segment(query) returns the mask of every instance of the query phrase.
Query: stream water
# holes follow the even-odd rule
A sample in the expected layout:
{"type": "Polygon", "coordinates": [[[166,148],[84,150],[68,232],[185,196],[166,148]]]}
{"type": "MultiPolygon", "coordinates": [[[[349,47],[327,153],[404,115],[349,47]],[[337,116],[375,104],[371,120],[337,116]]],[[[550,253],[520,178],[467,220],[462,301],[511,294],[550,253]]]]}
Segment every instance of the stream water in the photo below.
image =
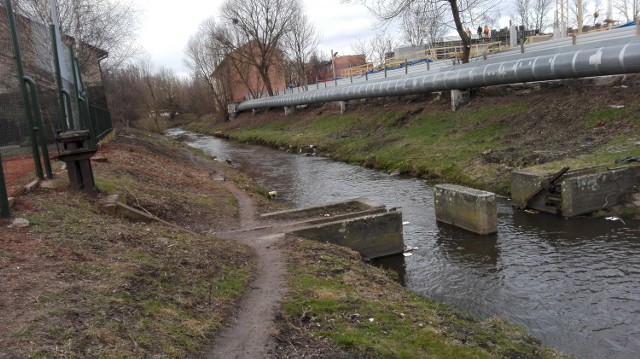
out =
{"type": "Polygon", "coordinates": [[[282,200],[295,207],[321,204],[362,196],[402,211],[404,221],[411,222],[404,227],[404,244],[419,248],[412,256],[394,258],[403,269],[404,283],[409,289],[480,317],[501,316],[523,326],[544,343],[579,358],[637,358],[640,352],[640,221],[610,222],[600,219],[580,218],[568,219],[544,214],[534,215],[513,211],[508,199],[498,200],[498,233],[490,236],[479,236],[436,222],[433,205],[433,188],[423,180],[388,175],[380,172],[323,158],[296,155],[259,146],[236,143],[174,129],[169,131],[170,136],[186,135],[188,144],[222,160],[231,159],[234,165],[269,190],[276,190],[282,200]]]}

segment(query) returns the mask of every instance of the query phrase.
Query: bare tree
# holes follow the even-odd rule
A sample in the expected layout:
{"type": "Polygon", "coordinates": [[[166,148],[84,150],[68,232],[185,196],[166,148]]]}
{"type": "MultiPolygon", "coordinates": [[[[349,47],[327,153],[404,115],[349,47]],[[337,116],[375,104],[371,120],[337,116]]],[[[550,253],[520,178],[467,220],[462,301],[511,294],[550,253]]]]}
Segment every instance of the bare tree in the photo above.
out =
{"type": "Polygon", "coordinates": [[[541,32],[544,32],[548,28],[550,23],[549,19],[549,15],[552,9],[553,4],[553,0],[535,0],[533,4],[533,26],[541,32]]]}
{"type": "Polygon", "coordinates": [[[212,96],[209,84],[203,77],[192,77],[184,87],[184,101],[183,105],[191,112],[199,116],[215,113],[218,109],[214,96],[212,96]]]}
{"type": "Polygon", "coordinates": [[[527,29],[531,29],[530,22],[532,12],[531,7],[531,0],[515,0],[515,4],[514,4],[516,16],[516,21],[527,29]]]}
{"type": "MultiPolygon", "coordinates": [[[[449,14],[453,23],[453,27],[461,38],[463,50],[462,62],[469,62],[471,40],[465,31],[465,23],[472,24],[494,7],[497,3],[486,0],[427,0],[432,2],[437,9],[442,5],[447,5],[449,9],[449,14]]],[[[424,0],[341,0],[347,3],[355,2],[364,4],[382,23],[387,23],[402,16],[405,12],[410,10],[412,4],[424,0]]]]}
{"type": "Polygon", "coordinates": [[[548,26],[548,17],[552,4],[552,0],[515,0],[514,5],[516,14],[516,20],[519,24],[524,26],[527,30],[536,29],[543,33],[548,26]]]}
{"type": "Polygon", "coordinates": [[[398,42],[388,31],[382,30],[377,33],[371,40],[371,45],[374,58],[376,63],[380,64],[384,64],[386,59],[393,57],[393,52],[394,48],[398,46],[398,42]]]}
{"type": "Polygon", "coordinates": [[[585,23],[589,21],[591,17],[587,10],[590,6],[590,0],[571,0],[569,3],[570,7],[569,11],[573,16],[573,23],[577,28],[580,33],[582,31],[582,27],[585,23]]]}
{"type": "MultiPolygon", "coordinates": [[[[145,93],[145,89],[142,80],[142,74],[139,67],[131,64],[120,68],[113,68],[108,70],[105,77],[105,84],[111,115],[115,126],[120,127],[128,127],[146,113],[146,107],[140,103],[141,95],[145,93]]],[[[144,94],[141,99],[145,99],[144,94]]]]}
{"type": "Polygon", "coordinates": [[[305,69],[305,65],[308,61],[312,53],[314,53],[319,42],[319,37],[314,27],[310,22],[308,18],[305,14],[301,13],[296,16],[291,23],[290,30],[284,35],[284,47],[293,65],[292,74],[298,84],[306,88],[308,82],[305,69]]]}
{"type": "Polygon", "coordinates": [[[640,0],[615,0],[613,6],[617,11],[620,15],[624,17],[626,22],[630,22],[638,19],[640,15],[640,0]]]}
{"type": "Polygon", "coordinates": [[[367,62],[374,62],[374,54],[370,39],[363,38],[358,36],[355,41],[351,43],[351,49],[357,54],[364,55],[367,62]]]}
{"type": "Polygon", "coordinates": [[[234,52],[241,61],[252,65],[257,71],[262,80],[269,95],[274,95],[270,77],[270,72],[275,62],[279,61],[278,56],[283,38],[290,29],[295,18],[300,15],[302,6],[300,0],[248,0],[244,1],[226,0],[223,4],[220,11],[222,20],[233,26],[233,31],[220,32],[219,41],[227,46],[229,53],[234,52]]]}
{"type": "Polygon", "coordinates": [[[323,79],[327,78],[332,75],[329,67],[330,61],[327,55],[317,51],[314,51],[310,56],[306,71],[307,78],[314,79],[323,79]]]}
{"type": "MultiPolygon", "coordinates": [[[[80,44],[88,44],[109,53],[107,67],[116,67],[121,65],[135,54],[139,54],[139,49],[135,43],[138,25],[137,16],[139,12],[135,6],[133,0],[57,0],[56,4],[60,19],[61,32],[68,35],[72,38],[81,67],[93,60],[91,50],[80,44]]],[[[32,18],[37,19],[44,23],[50,23],[49,0],[18,0],[17,7],[21,12],[32,18]]]]}
{"type": "Polygon", "coordinates": [[[380,65],[384,64],[386,59],[392,56],[393,49],[398,46],[398,41],[388,32],[384,29],[380,29],[373,37],[366,39],[359,38],[351,44],[352,50],[358,54],[364,55],[367,62],[371,62],[376,65],[380,65]]]}
{"type": "Polygon", "coordinates": [[[412,46],[416,47],[434,43],[439,38],[443,36],[446,32],[446,27],[444,23],[444,9],[437,4],[429,0],[420,0],[411,3],[406,11],[401,16],[401,27],[403,35],[403,39],[412,46]]]}
{"type": "Polygon", "coordinates": [[[224,61],[226,54],[226,47],[217,40],[217,32],[221,31],[212,17],[202,22],[197,33],[191,36],[185,50],[185,64],[191,69],[194,83],[204,82],[208,87],[207,93],[211,95],[215,102],[216,111],[222,112],[226,111],[229,98],[229,84],[222,82],[223,74],[216,72],[217,67],[224,61]]]}

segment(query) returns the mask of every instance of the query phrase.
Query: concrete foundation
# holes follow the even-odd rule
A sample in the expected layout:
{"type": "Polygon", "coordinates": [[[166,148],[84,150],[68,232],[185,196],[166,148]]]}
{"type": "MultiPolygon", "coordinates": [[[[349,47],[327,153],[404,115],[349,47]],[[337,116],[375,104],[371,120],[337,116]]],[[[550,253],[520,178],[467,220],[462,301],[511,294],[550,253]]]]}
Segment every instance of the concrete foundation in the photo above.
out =
{"type": "Polygon", "coordinates": [[[277,212],[262,215],[261,219],[271,221],[274,230],[308,239],[332,243],[350,248],[359,252],[363,257],[372,259],[402,253],[404,249],[402,221],[402,213],[394,210],[387,211],[386,206],[361,198],[331,204],[277,212]]]}
{"type": "Polygon", "coordinates": [[[479,190],[452,184],[435,185],[434,200],[435,198],[435,212],[437,221],[453,225],[475,233],[483,235],[497,232],[497,212],[496,197],[494,193],[479,190]]]}
{"type": "Polygon", "coordinates": [[[340,110],[341,116],[342,114],[343,116],[347,109],[347,102],[345,101],[340,101],[336,102],[340,110]]]}
{"type": "Polygon", "coordinates": [[[365,258],[376,258],[401,253],[404,248],[402,230],[402,216],[400,212],[387,212],[389,213],[374,214],[327,223],[291,232],[290,234],[309,239],[336,244],[350,248],[357,251],[365,258]]]}
{"type": "MultiPolygon", "coordinates": [[[[568,172],[551,186],[532,198],[529,203],[529,208],[548,213],[560,214],[567,217],[571,217],[589,213],[615,205],[621,196],[634,187],[640,185],[640,166],[631,166],[614,170],[608,170],[604,167],[587,168],[568,172]]],[[[540,186],[547,179],[548,174],[523,171],[514,171],[512,175],[512,185],[511,189],[513,203],[519,205],[528,199],[540,186]]]]}
{"type": "Polygon", "coordinates": [[[467,102],[469,101],[470,95],[470,91],[471,90],[468,89],[464,90],[451,90],[451,101],[452,111],[456,111],[460,108],[467,102]]]}

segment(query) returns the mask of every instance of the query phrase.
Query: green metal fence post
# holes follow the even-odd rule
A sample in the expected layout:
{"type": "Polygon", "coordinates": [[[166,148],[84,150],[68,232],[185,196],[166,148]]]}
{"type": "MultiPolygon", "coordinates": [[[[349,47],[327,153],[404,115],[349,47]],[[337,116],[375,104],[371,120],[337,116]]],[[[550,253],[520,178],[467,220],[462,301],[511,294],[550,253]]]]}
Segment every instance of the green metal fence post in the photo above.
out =
{"type": "Polygon", "coordinates": [[[29,103],[29,99],[24,81],[24,74],[18,36],[16,28],[15,17],[13,12],[11,0],[5,0],[5,6],[7,13],[9,24],[16,67],[17,75],[24,107],[25,117],[27,122],[36,174],[39,179],[44,179],[44,177],[40,160],[37,141],[33,124],[32,115],[29,103]]]}
{"type": "Polygon", "coordinates": [[[0,156],[0,218],[10,218],[10,211],[8,199],[8,195],[4,176],[1,155],[0,156]]]}
{"type": "Polygon", "coordinates": [[[79,82],[78,75],[79,69],[75,60],[75,56],[71,47],[69,47],[69,52],[72,64],[72,68],[74,83],[74,89],[76,101],[76,105],[78,113],[79,119],[79,129],[87,129],[87,124],[86,120],[81,103],[81,95],[79,92],[79,82]]]}
{"type": "Polygon", "coordinates": [[[36,125],[39,129],[38,133],[40,138],[40,146],[43,158],[45,170],[48,179],[52,179],[53,178],[51,165],[48,150],[48,141],[43,120],[42,117],[40,105],[38,97],[36,84],[34,80],[28,76],[24,76],[24,81],[29,84],[30,90],[31,90],[32,104],[35,113],[36,125]]]}
{"type": "Polygon", "coordinates": [[[74,63],[77,69],[78,79],[79,84],[82,86],[83,92],[81,96],[83,100],[83,106],[85,110],[87,128],[90,132],[89,144],[94,148],[98,147],[97,146],[97,138],[98,132],[96,126],[95,119],[92,115],[89,102],[89,99],[84,88],[84,82],[82,78],[82,73],[80,72],[79,65],[76,58],[73,59],[74,63]]]}
{"type": "MultiPolygon", "coordinates": [[[[50,30],[52,42],[52,48],[54,56],[54,64],[56,75],[56,80],[58,91],[60,105],[62,112],[65,117],[65,121],[63,121],[63,132],[71,128],[72,122],[72,114],[67,112],[64,94],[63,92],[64,90],[61,74],[60,59],[58,53],[58,45],[55,33],[55,25],[51,24],[50,26],[50,30]]],[[[67,110],[71,110],[70,106],[67,110]]]]}

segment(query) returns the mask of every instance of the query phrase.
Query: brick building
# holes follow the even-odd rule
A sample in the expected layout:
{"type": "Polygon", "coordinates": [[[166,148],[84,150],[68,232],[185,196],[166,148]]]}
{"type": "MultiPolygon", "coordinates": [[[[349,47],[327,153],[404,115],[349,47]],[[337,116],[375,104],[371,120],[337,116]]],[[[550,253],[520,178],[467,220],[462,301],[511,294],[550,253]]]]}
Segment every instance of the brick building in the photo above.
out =
{"type": "MultiPolygon", "coordinates": [[[[55,78],[55,71],[53,63],[52,46],[49,26],[16,13],[15,14],[16,25],[25,75],[34,79],[39,88],[56,90],[57,86],[55,78]]],[[[0,94],[16,92],[18,88],[11,36],[6,9],[0,5],[0,58],[0,94]]],[[[87,44],[83,43],[80,50],[83,55],[80,61],[80,68],[84,84],[89,93],[89,98],[93,100],[99,99],[103,103],[104,95],[102,72],[100,62],[108,56],[108,52],[87,44]]],[[[75,40],[71,37],[64,35],[63,42],[68,46],[75,46],[75,40]]],[[[66,65],[62,58],[62,66],[66,65]]]]}
{"type": "MultiPolygon", "coordinates": [[[[248,56],[259,59],[260,53],[255,41],[252,41],[242,46],[227,56],[216,68],[215,72],[211,75],[217,85],[226,87],[225,93],[229,94],[229,102],[241,102],[251,98],[256,98],[264,96],[267,92],[267,87],[262,77],[254,66],[243,59],[248,56]]],[[[282,51],[276,49],[272,62],[269,67],[268,77],[271,87],[274,91],[285,88],[285,75],[283,66],[284,58],[282,51]]]]}

